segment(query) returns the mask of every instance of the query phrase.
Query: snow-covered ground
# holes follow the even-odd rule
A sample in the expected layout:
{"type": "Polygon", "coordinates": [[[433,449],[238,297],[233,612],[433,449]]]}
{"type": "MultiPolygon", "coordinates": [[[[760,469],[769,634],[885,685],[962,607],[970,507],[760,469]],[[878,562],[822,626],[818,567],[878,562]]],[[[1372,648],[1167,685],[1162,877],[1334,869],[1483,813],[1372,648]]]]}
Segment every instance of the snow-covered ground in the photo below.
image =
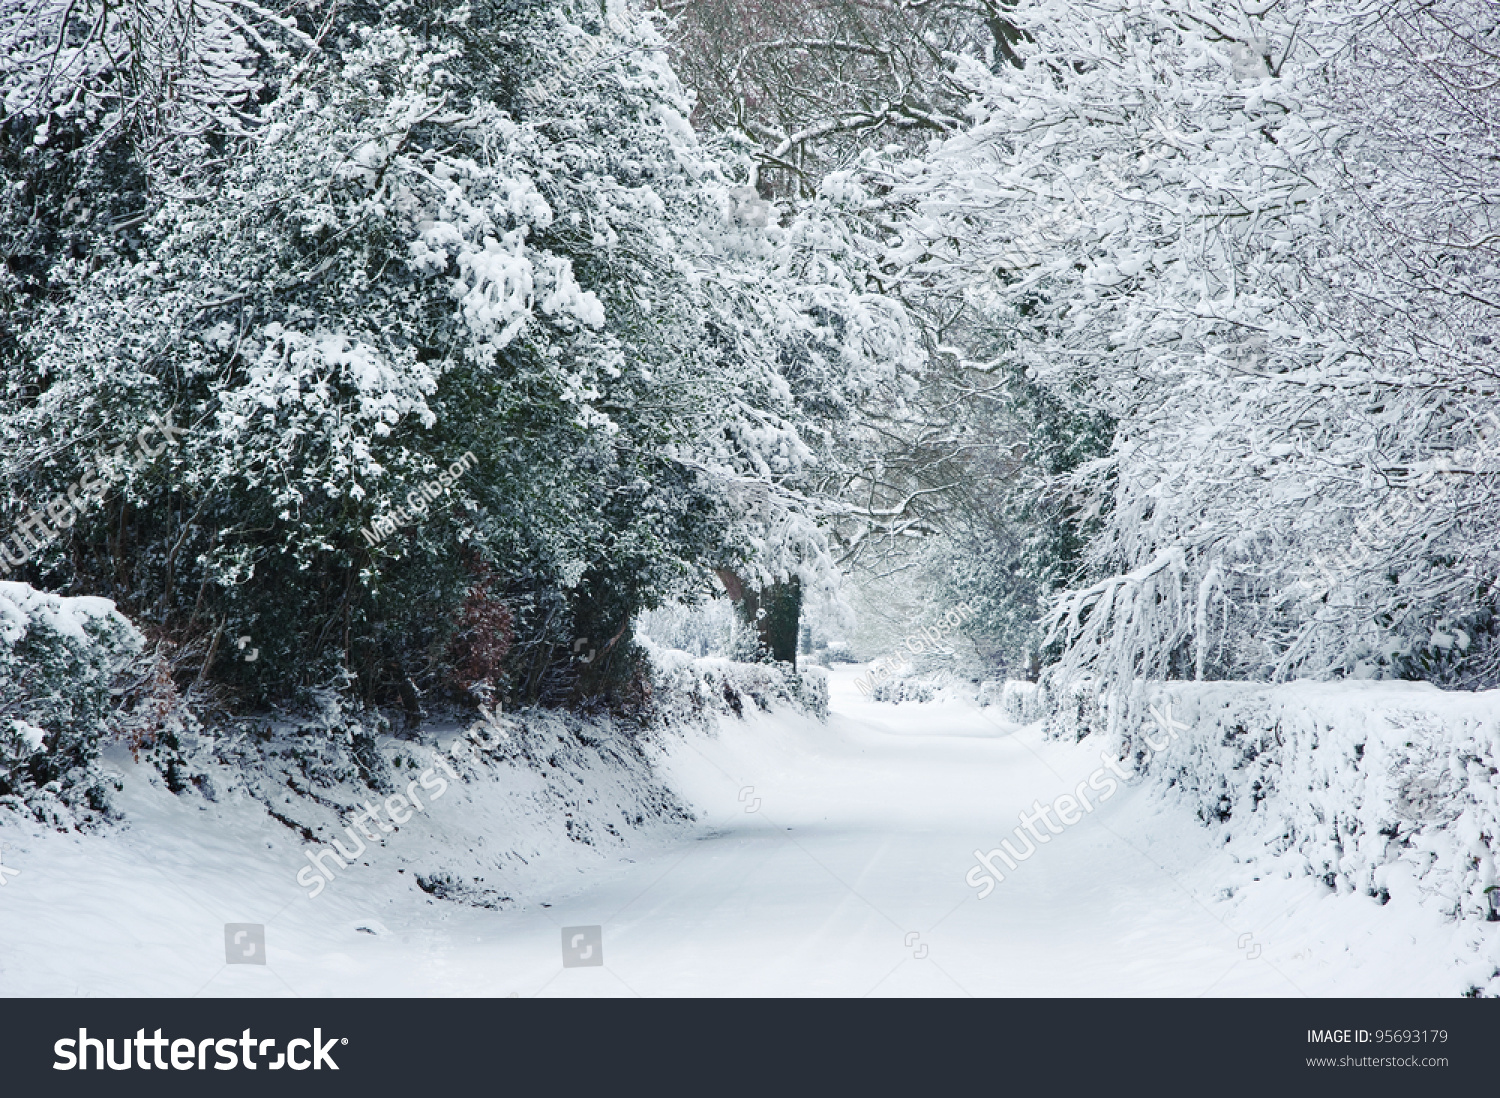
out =
{"type": "MultiPolygon", "coordinates": [[[[1097,743],[1063,744],[962,701],[893,705],[864,701],[852,686],[859,667],[833,672],[829,723],[779,712],[725,720],[718,734],[671,733],[654,749],[662,777],[698,820],[646,829],[583,859],[541,842],[528,862],[471,885],[475,896],[510,897],[495,910],[435,898],[412,883],[416,869],[395,840],[312,899],[291,878],[305,844],[253,802],[210,804],[193,792],[175,798],[126,755],[112,758],[123,776],[126,829],[72,836],[7,822],[0,826],[0,864],[11,870],[0,889],[0,993],[11,995],[329,996],[934,995],[1455,995],[1491,974],[1483,958],[1500,924],[1456,924],[1399,896],[1383,906],[1363,895],[1335,895],[1314,877],[1255,877],[1188,814],[1131,785],[1054,837],[982,899],[965,878],[981,853],[1011,834],[1020,812],[1074,790],[1101,766],[1097,743]],[[268,964],[225,964],[224,924],[264,924],[268,964]],[[602,926],[603,967],[563,967],[561,927],[602,926]]],[[[432,807],[472,823],[483,799],[432,807]]],[[[497,813],[494,828],[521,825],[497,813]]]]}

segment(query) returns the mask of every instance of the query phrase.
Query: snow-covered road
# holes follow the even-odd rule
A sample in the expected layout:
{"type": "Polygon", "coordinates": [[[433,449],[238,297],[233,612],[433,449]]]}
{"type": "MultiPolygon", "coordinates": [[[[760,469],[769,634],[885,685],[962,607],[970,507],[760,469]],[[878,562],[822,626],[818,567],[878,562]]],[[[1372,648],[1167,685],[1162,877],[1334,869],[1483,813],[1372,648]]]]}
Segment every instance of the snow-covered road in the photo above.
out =
{"type": "Polygon", "coordinates": [[[0,991],[7,994],[655,996],[664,995],[1452,995],[1461,990],[1457,931],[1427,911],[1332,894],[1308,878],[1255,881],[1180,810],[1155,807],[1139,789],[1127,788],[1054,838],[982,900],[965,879],[977,850],[991,850],[1016,827],[1019,812],[1073,790],[1100,766],[1098,748],[1045,741],[1037,731],[998,723],[998,711],[951,703],[894,706],[864,702],[852,688],[853,669],[834,673],[830,722],[758,713],[711,736],[670,737],[659,765],[701,820],[688,839],[632,848],[631,856],[530,892],[521,904],[499,912],[434,901],[392,874],[345,879],[314,903],[288,884],[285,864],[254,855],[276,842],[247,806],[242,830],[220,815],[209,829],[187,801],[137,793],[131,829],[110,840],[24,836],[20,873],[0,893],[0,991]],[[267,965],[224,965],[223,923],[254,922],[266,925],[267,965]],[[563,967],[562,927],[601,927],[603,966],[563,967]]]}
{"type": "Polygon", "coordinates": [[[1128,788],[1052,839],[982,900],[965,879],[978,851],[990,851],[1017,826],[1018,814],[1073,790],[1101,765],[1097,749],[1060,744],[998,720],[998,710],[948,704],[895,706],[865,702],[854,689],[852,671],[834,675],[829,725],[760,719],[675,749],[667,765],[673,784],[702,808],[709,830],[698,843],[651,860],[572,898],[551,913],[559,925],[602,924],[606,966],[554,971],[542,994],[1153,995],[1453,994],[1458,969],[1435,970],[1432,946],[1452,932],[1421,910],[1398,914],[1358,897],[1335,897],[1307,878],[1260,882],[1209,845],[1207,834],[1179,813],[1153,813],[1142,792],[1128,788]],[[1222,896],[1225,883],[1243,879],[1248,888],[1233,897],[1222,896]]]}

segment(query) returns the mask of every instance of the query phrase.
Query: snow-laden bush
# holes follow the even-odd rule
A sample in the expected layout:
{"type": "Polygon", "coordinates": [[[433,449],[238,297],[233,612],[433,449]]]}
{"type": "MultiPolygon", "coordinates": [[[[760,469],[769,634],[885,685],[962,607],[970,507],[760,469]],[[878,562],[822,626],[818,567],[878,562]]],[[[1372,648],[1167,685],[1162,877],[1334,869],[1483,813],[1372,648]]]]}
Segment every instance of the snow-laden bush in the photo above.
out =
{"type": "MultiPolygon", "coordinates": [[[[914,664],[877,682],[869,693],[870,700],[889,704],[958,702],[967,705],[976,703],[982,707],[996,704],[1002,700],[1002,684],[994,682],[976,684],[965,674],[948,667],[914,664]]],[[[863,693],[864,688],[857,679],[856,684],[863,693]]]]}
{"type": "Polygon", "coordinates": [[[821,720],[828,716],[828,680],[825,672],[818,667],[795,673],[788,664],[744,663],[718,657],[696,658],[679,650],[660,647],[645,639],[644,647],[648,655],[654,716],[663,723],[691,723],[702,719],[705,714],[730,714],[743,717],[747,700],[763,712],[778,704],[793,706],[821,720]]]}
{"type": "Polygon", "coordinates": [[[938,699],[940,688],[929,676],[898,676],[878,682],[871,693],[872,700],[892,704],[898,704],[902,702],[928,703],[938,699]]]}
{"type": "Polygon", "coordinates": [[[142,636],[108,599],[56,596],[16,582],[0,582],[0,795],[27,798],[39,791],[64,795],[87,780],[89,765],[97,755],[99,742],[110,729],[113,710],[112,694],[123,672],[142,651],[142,636]]]}
{"type": "Polygon", "coordinates": [[[1108,702],[1097,681],[1085,677],[1065,678],[1052,670],[1045,678],[1046,698],[1044,712],[1049,736],[1070,741],[1077,741],[1094,732],[1103,732],[1107,726],[1108,702]]]}
{"type": "MultiPolygon", "coordinates": [[[[1496,878],[1495,852],[1500,821],[1500,692],[1444,692],[1429,684],[1364,682],[1316,683],[1306,681],[1272,686],[1216,682],[1138,685],[1125,706],[1093,706],[1079,724],[1084,731],[1107,735],[1111,707],[1116,709],[1121,756],[1133,763],[1159,797],[1188,807],[1242,858],[1275,859],[1283,871],[1313,875],[1340,892],[1359,892],[1383,902],[1402,891],[1459,919],[1490,919],[1496,878]]],[[[1071,724],[1080,711],[1063,706],[1068,719],[1053,727],[1071,724]]]]}

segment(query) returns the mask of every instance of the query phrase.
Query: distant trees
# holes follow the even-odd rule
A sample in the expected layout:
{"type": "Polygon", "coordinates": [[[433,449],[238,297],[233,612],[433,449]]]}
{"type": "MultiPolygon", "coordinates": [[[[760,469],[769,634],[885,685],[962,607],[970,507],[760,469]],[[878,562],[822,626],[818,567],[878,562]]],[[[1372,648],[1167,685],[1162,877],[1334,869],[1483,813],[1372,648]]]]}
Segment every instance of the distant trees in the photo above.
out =
{"type": "Polygon", "coordinates": [[[1141,676],[1401,675],[1472,685],[1496,681],[1495,614],[1496,264],[1492,175],[1499,76],[1490,8],[1479,0],[1244,7],[1207,0],[1020,1],[1004,4],[663,5],[700,120],[751,151],[762,191],[834,208],[871,284],[898,298],[919,324],[926,356],[861,402],[838,475],[823,486],[843,502],[835,527],[842,561],[878,573],[914,575],[982,611],[970,633],[984,661],[1016,674],[1049,660],[1119,684],[1141,676]]]}
{"type": "Polygon", "coordinates": [[[1032,590],[954,589],[955,579],[969,570],[964,553],[1024,545],[1047,555],[1036,538],[1015,529],[1019,514],[1038,509],[1017,494],[1054,456],[1029,439],[1029,426],[1004,411],[1014,400],[974,361],[985,352],[960,350],[987,337],[973,332],[971,311],[953,294],[893,278],[885,247],[899,231],[900,199],[893,200],[885,166],[901,155],[916,166],[931,142],[959,133],[966,127],[970,89],[955,77],[955,67],[965,55],[995,69],[1014,65],[1020,32],[1010,20],[1008,2],[739,4],[689,1],[661,4],[679,72],[698,98],[693,120],[727,147],[743,151],[753,165],[748,178],[763,193],[802,211],[817,209],[839,226],[847,266],[865,287],[900,299],[922,349],[861,395],[837,439],[837,459],[822,465],[815,492],[838,502],[829,514],[839,563],[860,576],[922,572],[920,584],[958,599],[994,596],[982,646],[986,660],[1004,660],[1031,641],[1041,596],[1032,590]]]}

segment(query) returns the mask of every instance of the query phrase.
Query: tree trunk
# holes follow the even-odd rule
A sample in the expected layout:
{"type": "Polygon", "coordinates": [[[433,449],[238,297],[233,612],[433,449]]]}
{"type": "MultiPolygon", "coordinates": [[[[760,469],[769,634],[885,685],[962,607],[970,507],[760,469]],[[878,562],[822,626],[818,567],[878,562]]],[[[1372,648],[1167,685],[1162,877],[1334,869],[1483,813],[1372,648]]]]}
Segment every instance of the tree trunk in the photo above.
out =
{"type": "Polygon", "coordinates": [[[735,573],[727,569],[720,569],[717,573],[742,622],[754,628],[760,649],[776,661],[790,663],[796,671],[802,594],[800,580],[793,578],[788,582],[772,584],[759,590],[746,586],[735,573]]]}

